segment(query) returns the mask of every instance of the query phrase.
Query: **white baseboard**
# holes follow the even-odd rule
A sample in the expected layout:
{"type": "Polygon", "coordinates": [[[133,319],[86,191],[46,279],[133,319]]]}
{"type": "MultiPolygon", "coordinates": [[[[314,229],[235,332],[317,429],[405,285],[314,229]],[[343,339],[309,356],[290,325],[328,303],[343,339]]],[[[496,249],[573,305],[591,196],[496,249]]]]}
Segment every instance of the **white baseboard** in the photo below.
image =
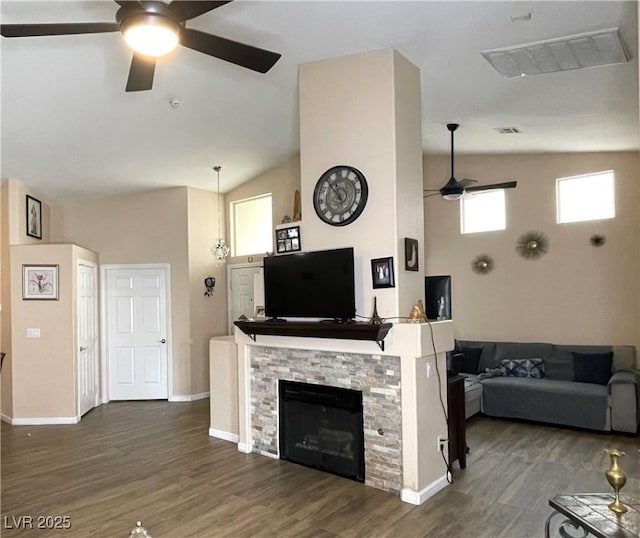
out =
{"type": "Polygon", "coordinates": [[[239,440],[239,435],[212,428],[209,428],[209,436],[212,437],[232,442],[237,444],[239,440]]]}
{"type": "Polygon", "coordinates": [[[46,417],[38,418],[40,417],[26,418],[11,418],[11,425],[61,425],[76,424],[81,421],[79,415],[74,417],[46,417]]]}
{"type": "Polygon", "coordinates": [[[259,449],[258,453],[264,456],[274,459],[280,459],[278,454],[274,454],[266,451],[260,450],[259,449]]]}
{"type": "Polygon", "coordinates": [[[210,396],[210,392],[203,392],[205,393],[200,393],[189,395],[175,395],[169,398],[169,402],[189,402],[209,398],[210,396]]]}
{"type": "Polygon", "coordinates": [[[445,475],[430,484],[418,492],[408,488],[403,488],[401,491],[401,500],[404,502],[416,505],[420,505],[440,491],[448,485],[447,477],[445,475]]]}
{"type": "Polygon", "coordinates": [[[252,445],[249,443],[240,443],[239,441],[238,446],[238,451],[247,454],[252,453],[252,445]]]}

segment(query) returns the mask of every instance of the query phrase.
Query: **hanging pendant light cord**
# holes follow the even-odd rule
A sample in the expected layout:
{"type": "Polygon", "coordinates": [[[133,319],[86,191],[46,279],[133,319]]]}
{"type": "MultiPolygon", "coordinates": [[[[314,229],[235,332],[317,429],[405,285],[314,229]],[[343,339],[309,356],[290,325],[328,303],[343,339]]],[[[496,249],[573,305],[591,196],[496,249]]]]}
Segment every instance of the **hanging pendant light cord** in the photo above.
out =
{"type": "Polygon", "coordinates": [[[214,166],[213,168],[217,175],[217,202],[218,208],[217,206],[218,214],[218,237],[220,238],[221,234],[220,229],[221,231],[221,222],[220,199],[220,179],[219,181],[220,176],[221,166],[214,166]]]}

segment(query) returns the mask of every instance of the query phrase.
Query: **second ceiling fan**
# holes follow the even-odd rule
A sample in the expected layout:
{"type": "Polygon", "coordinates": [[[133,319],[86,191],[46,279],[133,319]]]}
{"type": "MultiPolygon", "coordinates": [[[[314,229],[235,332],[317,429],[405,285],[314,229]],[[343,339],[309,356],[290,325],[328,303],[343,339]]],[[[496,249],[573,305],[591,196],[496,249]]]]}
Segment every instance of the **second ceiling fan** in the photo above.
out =
{"type": "Polygon", "coordinates": [[[447,183],[439,189],[425,189],[425,197],[439,195],[448,200],[456,200],[460,198],[467,192],[474,192],[486,190],[515,188],[518,182],[514,181],[484,185],[472,186],[477,180],[465,178],[458,181],[454,175],[454,133],[458,128],[460,124],[450,123],[446,125],[451,135],[451,175],[447,183]]]}
{"type": "Polygon", "coordinates": [[[1,35],[8,38],[102,33],[121,31],[127,42],[134,50],[126,88],[127,92],[148,90],[152,89],[156,58],[169,52],[178,44],[194,50],[264,74],[277,62],[281,55],[276,53],[185,27],[187,21],[227,4],[231,1],[175,0],[167,4],[159,0],[114,0],[120,7],[116,14],[116,22],[21,24],[1,24],[0,29],[1,35]]]}

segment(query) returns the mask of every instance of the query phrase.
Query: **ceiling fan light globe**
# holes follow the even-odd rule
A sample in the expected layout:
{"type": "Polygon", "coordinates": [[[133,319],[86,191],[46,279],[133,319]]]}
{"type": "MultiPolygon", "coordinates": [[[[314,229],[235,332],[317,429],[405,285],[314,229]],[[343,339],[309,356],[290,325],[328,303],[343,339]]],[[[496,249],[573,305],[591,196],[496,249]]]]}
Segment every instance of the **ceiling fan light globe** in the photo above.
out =
{"type": "Polygon", "coordinates": [[[454,201],[460,199],[463,195],[463,193],[447,193],[442,195],[444,199],[454,201]]]}
{"type": "Polygon", "coordinates": [[[151,14],[146,14],[128,18],[122,25],[121,31],[127,44],[135,51],[143,55],[153,57],[158,57],[166,55],[175,49],[179,43],[180,26],[175,22],[168,18],[151,14]]]}

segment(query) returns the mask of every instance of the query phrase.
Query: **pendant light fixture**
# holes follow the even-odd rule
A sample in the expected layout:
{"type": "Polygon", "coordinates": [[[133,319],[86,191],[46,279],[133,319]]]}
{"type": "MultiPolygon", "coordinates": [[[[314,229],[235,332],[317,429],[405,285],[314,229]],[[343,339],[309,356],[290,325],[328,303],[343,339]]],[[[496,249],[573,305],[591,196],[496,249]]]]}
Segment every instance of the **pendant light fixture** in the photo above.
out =
{"type": "Polygon", "coordinates": [[[211,248],[211,252],[216,262],[219,264],[225,263],[226,259],[229,255],[230,249],[225,243],[224,239],[221,232],[222,227],[221,226],[220,193],[220,176],[221,166],[214,166],[213,169],[217,174],[217,184],[218,206],[217,208],[218,212],[218,239],[216,239],[215,243],[211,248]]]}

